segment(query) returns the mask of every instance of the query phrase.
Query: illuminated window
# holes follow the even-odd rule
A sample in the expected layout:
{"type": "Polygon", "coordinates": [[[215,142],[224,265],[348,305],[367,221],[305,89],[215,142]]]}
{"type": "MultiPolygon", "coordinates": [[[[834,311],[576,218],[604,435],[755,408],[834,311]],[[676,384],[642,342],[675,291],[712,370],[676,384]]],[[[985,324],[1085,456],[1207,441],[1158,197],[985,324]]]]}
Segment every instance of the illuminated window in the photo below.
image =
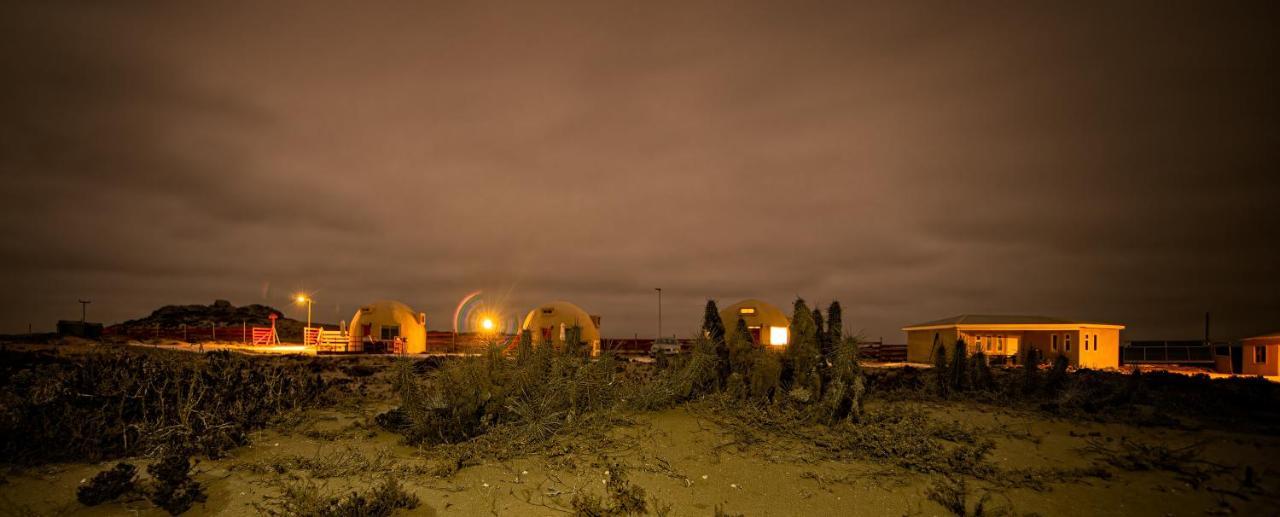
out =
{"type": "Polygon", "coordinates": [[[743,307],[739,309],[739,315],[748,315],[748,316],[756,314],[756,308],[752,307],[743,307]]]}
{"type": "Polygon", "coordinates": [[[770,328],[770,341],[772,345],[786,345],[788,341],[788,327],[783,327],[774,326],[770,328]]]}
{"type": "Polygon", "coordinates": [[[987,336],[986,345],[986,349],[985,347],[986,352],[990,352],[992,351],[993,343],[994,339],[993,336],[987,336]]]}
{"type": "Polygon", "coordinates": [[[1267,347],[1265,346],[1254,346],[1254,359],[1255,363],[1267,363],[1267,355],[1266,357],[1267,347]]]}
{"type": "Polygon", "coordinates": [[[1059,336],[1055,334],[1051,336],[1051,345],[1052,351],[1057,352],[1058,348],[1059,336]]]}
{"type": "Polygon", "coordinates": [[[1071,334],[1064,334],[1063,338],[1064,340],[1064,349],[1067,353],[1071,351],[1071,334]]]}
{"type": "Polygon", "coordinates": [[[974,338],[975,340],[977,349],[981,350],[983,343],[983,336],[975,336],[974,338]]]}
{"type": "Polygon", "coordinates": [[[390,340],[395,338],[400,337],[399,326],[389,325],[385,325],[387,326],[382,326],[380,330],[381,334],[381,339],[386,340],[390,340]]]}

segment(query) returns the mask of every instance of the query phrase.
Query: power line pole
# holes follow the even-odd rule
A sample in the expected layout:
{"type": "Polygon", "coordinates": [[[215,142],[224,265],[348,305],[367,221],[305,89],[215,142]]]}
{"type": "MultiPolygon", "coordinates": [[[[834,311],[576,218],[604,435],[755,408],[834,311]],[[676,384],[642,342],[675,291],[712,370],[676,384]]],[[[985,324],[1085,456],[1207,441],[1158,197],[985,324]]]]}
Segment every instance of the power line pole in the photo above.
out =
{"type": "Polygon", "coordinates": [[[81,321],[82,323],[86,321],[87,305],[92,302],[89,300],[78,300],[81,305],[82,303],[82,317],[81,321]]]}
{"type": "Polygon", "coordinates": [[[658,298],[658,333],[657,338],[660,339],[663,337],[662,324],[662,288],[654,288],[657,292],[658,298]]]}

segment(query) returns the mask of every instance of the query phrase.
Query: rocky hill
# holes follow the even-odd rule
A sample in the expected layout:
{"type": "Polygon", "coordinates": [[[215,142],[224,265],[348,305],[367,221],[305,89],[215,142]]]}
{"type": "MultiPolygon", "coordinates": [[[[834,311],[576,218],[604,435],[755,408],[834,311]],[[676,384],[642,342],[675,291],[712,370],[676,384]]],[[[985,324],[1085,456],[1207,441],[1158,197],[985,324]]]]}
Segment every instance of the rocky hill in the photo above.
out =
{"type": "MultiPolygon", "coordinates": [[[[112,326],[110,330],[119,334],[128,334],[132,332],[144,332],[158,327],[165,330],[180,328],[184,325],[190,329],[207,329],[213,327],[269,326],[271,313],[279,317],[276,322],[277,329],[282,339],[290,339],[300,337],[305,323],[294,319],[284,317],[282,311],[266,305],[252,304],[238,307],[225,300],[216,300],[212,305],[167,305],[155,310],[147,317],[126,321],[112,326]]],[[[316,326],[333,327],[335,326],[312,323],[316,326]]]]}

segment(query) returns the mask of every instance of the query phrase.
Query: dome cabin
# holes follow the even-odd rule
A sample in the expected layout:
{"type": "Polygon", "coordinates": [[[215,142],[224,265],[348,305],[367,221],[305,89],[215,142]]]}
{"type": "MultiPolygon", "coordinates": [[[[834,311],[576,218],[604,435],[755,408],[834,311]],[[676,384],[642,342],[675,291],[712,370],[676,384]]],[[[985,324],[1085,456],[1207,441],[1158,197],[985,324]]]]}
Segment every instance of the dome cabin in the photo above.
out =
{"type": "Polygon", "coordinates": [[[426,352],[426,314],[416,312],[406,304],[396,301],[382,300],[360,307],[352,318],[349,328],[354,350],[360,350],[362,345],[364,352],[377,352],[418,354],[426,352]],[[398,343],[402,349],[395,349],[398,343]]]}
{"type": "Polygon", "coordinates": [[[563,301],[556,301],[539,306],[528,313],[522,323],[521,330],[530,330],[534,346],[548,343],[558,346],[564,345],[567,329],[577,325],[581,327],[581,340],[589,346],[593,355],[599,353],[601,341],[599,329],[600,318],[589,314],[574,304],[563,301]]]}
{"type": "Polygon", "coordinates": [[[736,327],[738,318],[743,319],[754,341],[759,344],[783,347],[789,343],[789,330],[790,320],[782,311],[772,304],[756,299],[746,299],[724,308],[720,312],[720,316],[725,326],[727,332],[732,332],[736,327]]]}

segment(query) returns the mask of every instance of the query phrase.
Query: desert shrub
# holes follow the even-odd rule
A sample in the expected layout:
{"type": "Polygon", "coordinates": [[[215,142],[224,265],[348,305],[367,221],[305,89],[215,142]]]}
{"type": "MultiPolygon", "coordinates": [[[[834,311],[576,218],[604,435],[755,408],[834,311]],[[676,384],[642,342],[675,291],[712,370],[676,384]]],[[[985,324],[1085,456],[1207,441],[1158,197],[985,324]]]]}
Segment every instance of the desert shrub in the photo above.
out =
{"type": "Polygon", "coordinates": [[[820,380],[817,370],[821,353],[820,344],[818,340],[816,323],[813,318],[813,313],[802,298],[797,298],[794,304],[792,320],[789,331],[790,337],[789,343],[784,352],[786,361],[783,368],[783,382],[790,388],[798,387],[813,393],[820,392],[820,380]]]}
{"type": "Polygon", "coordinates": [[[979,390],[986,390],[991,389],[994,385],[994,379],[986,356],[983,352],[979,351],[970,357],[968,367],[969,385],[973,388],[979,390]]]}
{"type": "Polygon", "coordinates": [[[830,354],[830,367],[828,371],[829,380],[824,390],[821,406],[817,408],[816,416],[818,421],[824,423],[832,423],[844,420],[858,421],[861,417],[865,392],[865,381],[858,360],[858,345],[855,339],[849,338],[833,348],[830,354]]]}
{"type": "Polygon", "coordinates": [[[648,507],[645,490],[641,486],[631,484],[627,476],[625,466],[613,462],[605,473],[607,477],[605,484],[606,497],[602,498],[588,493],[577,493],[570,502],[574,515],[580,517],[603,517],[641,515],[646,514],[648,507]]]}
{"type": "Polygon", "coordinates": [[[179,453],[171,453],[166,455],[157,462],[147,467],[147,471],[154,479],[149,495],[150,500],[157,506],[174,515],[182,514],[196,502],[202,502],[206,500],[201,484],[190,477],[190,460],[187,455],[179,453]]]}
{"type": "Polygon", "coordinates": [[[963,339],[958,339],[953,346],[953,352],[951,358],[951,364],[948,371],[950,387],[953,391],[960,392],[966,390],[968,386],[969,367],[967,353],[967,345],[963,339]]]}
{"type": "Polygon", "coordinates": [[[934,365],[933,369],[935,390],[939,396],[946,397],[952,390],[952,384],[949,373],[950,369],[947,359],[946,347],[940,343],[934,354],[934,365]]]}
{"type": "Polygon", "coordinates": [[[382,483],[362,492],[353,491],[341,496],[326,496],[321,494],[319,489],[313,481],[307,480],[296,482],[286,486],[281,497],[274,499],[269,505],[254,505],[262,514],[277,516],[341,517],[387,517],[399,509],[413,510],[422,503],[417,496],[404,490],[403,486],[394,477],[386,477],[382,483]]]}
{"type": "Polygon", "coordinates": [[[76,495],[79,502],[87,506],[93,506],[116,499],[133,489],[137,471],[136,466],[126,463],[118,463],[111,469],[100,472],[91,478],[88,482],[81,485],[77,488],[76,495]]]}
{"type": "Polygon", "coordinates": [[[929,500],[939,504],[951,514],[960,517],[972,516],[977,517],[992,515],[1008,515],[1012,513],[1005,508],[989,508],[991,497],[990,492],[983,491],[982,495],[973,505],[972,511],[969,507],[970,491],[967,483],[963,478],[946,476],[930,485],[926,490],[926,496],[929,500]]]}
{"type": "Polygon", "coordinates": [[[751,397],[758,400],[770,400],[780,388],[782,373],[782,362],[776,353],[765,350],[758,350],[753,353],[753,359],[748,379],[748,387],[751,397]]]}
{"type": "Polygon", "coordinates": [[[11,461],[30,464],[64,460],[97,460],[142,454],[147,456],[163,449],[187,449],[214,456],[247,442],[248,432],[264,426],[284,412],[322,402],[327,383],[303,362],[287,358],[250,357],[223,352],[192,354],[181,352],[114,349],[52,359],[38,356],[6,368],[0,388],[0,455],[11,461]]]}

